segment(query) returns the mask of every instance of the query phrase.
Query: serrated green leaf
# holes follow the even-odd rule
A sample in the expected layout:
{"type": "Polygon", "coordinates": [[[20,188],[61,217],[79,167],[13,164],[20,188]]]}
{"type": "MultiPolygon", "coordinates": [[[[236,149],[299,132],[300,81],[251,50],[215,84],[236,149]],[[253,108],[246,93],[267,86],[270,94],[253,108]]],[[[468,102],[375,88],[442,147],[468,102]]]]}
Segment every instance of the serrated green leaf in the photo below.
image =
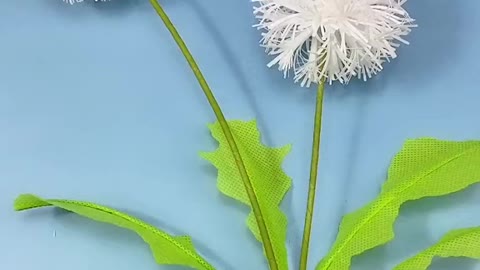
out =
{"type": "Polygon", "coordinates": [[[426,270],[430,265],[434,257],[466,257],[476,259],[480,259],[480,227],[474,227],[472,228],[467,228],[454,230],[446,234],[440,241],[411,258],[396,266],[393,270],[426,270]]]}
{"type": "Polygon", "coordinates": [[[342,221],[337,238],[332,248],[325,258],[317,266],[316,270],[348,270],[350,266],[352,257],[372,248],[379,246],[394,238],[393,225],[399,213],[400,206],[407,201],[416,200],[426,197],[440,196],[456,192],[480,181],[480,142],[476,141],[458,142],[449,142],[426,138],[407,141],[402,149],[395,157],[389,169],[388,178],[379,196],[369,204],[358,210],[345,216],[342,221]]]}
{"type": "MultiPolygon", "coordinates": [[[[270,237],[279,269],[284,270],[288,269],[288,258],[286,248],[287,219],[279,206],[285,195],[291,187],[291,180],[283,171],[281,167],[282,161],[289,152],[291,147],[272,148],[264,146],[260,140],[260,134],[257,128],[256,121],[228,121],[236,142],[258,199],[261,211],[266,224],[268,233],[270,237]]],[[[223,194],[250,206],[249,200],[232,154],[218,122],[209,126],[213,137],[219,142],[219,147],[216,151],[208,153],[202,153],[201,156],[212,163],[218,170],[217,186],[223,194]]],[[[259,242],[261,239],[255,217],[251,211],[247,219],[247,225],[259,242]]]]}
{"type": "Polygon", "coordinates": [[[14,201],[14,210],[21,211],[36,208],[50,206],[55,206],[99,222],[107,223],[113,225],[133,231],[139,235],[150,247],[157,264],[188,266],[200,270],[214,270],[214,267],[199,255],[196,251],[190,237],[186,236],[172,236],[136,218],[107,207],[87,202],[67,200],[48,200],[29,194],[22,194],[14,201]]]}

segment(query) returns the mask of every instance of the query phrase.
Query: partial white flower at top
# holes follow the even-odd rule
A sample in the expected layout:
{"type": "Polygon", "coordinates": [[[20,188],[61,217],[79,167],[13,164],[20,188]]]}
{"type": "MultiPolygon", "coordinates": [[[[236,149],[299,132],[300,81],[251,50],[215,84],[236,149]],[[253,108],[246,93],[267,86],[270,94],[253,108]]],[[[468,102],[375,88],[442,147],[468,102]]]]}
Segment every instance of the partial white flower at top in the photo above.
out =
{"type": "MultiPolygon", "coordinates": [[[[86,0],[63,0],[63,2],[68,3],[72,5],[76,3],[84,2],[86,0]]],[[[93,0],[96,2],[105,2],[110,0],[93,0]]]]}
{"type": "Polygon", "coordinates": [[[289,70],[293,69],[295,82],[300,82],[302,86],[309,86],[312,82],[317,83],[324,79],[330,83],[335,80],[346,84],[353,76],[366,80],[381,71],[383,63],[396,57],[396,50],[401,43],[408,44],[402,37],[410,33],[414,21],[403,7],[407,0],[251,0],[256,3],[254,13],[259,21],[255,26],[263,31],[261,43],[266,49],[267,53],[276,57],[268,64],[269,68],[275,65],[288,76],[289,70]]]}

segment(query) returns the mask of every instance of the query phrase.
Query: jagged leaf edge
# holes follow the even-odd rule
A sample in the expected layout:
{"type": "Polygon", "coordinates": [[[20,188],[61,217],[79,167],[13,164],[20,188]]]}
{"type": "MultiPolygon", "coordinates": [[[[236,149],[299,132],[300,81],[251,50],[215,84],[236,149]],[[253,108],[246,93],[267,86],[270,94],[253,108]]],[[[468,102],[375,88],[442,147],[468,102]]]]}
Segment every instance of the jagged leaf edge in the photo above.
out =
{"type": "MultiPolygon", "coordinates": [[[[374,199],[369,203],[357,210],[346,215],[343,219],[341,224],[352,215],[358,212],[366,211],[370,208],[375,207],[375,204],[383,204],[383,201],[391,201],[396,202],[399,204],[395,205],[390,205],[391,210],[395,212],[392,225],[389,231],[389,235],[387,240],[377,244],[374,248],[373,246],[372,249],[382,245],[388,242],[394,238],[394,234],[393,227],[394,222],[398,217],[401,205],[406,202],[399,203],[392,199],[392,194],[396,193],[390,188],[386,188],[385,183],[383,184],[381,193],[374,199]]],[[[317,265],[315,269],[318,270],[325,270],[330,269],[330,266],[334,260],[339,251],[332,252],[332,250],[336,249],[337,241],[336,239],[334,245],[327,254],[317,265]],[[324,259],[328,259],[329,262],[324,265],[324,259]]],[[[405,149],[409,144],[416,141],[429,140],[437,140],[437,141],[450,143],[455,141],[446,141],[435,139],[431,137],[422,137],[424,138],[411,139],[407,140],[399,153],[405,149]]],[[[450,194],[454,193],[467,188],[472,185],[480,182],[480,178],[473,180],[468,184],[448,193],[441,195],[436,196],[446,196],[450,194]]],[[[472,149],[466,150],[466,152],[479,149],[480,141],[464,141],[459,143],[475,143],[476,146],[472,146],[472,149]]],[[[360,254],[366,251],[366,250],[354,255],[350,258],[349,257],[348,265],[350,268],[351,262],[351,258],[360,254]]],[[[420,200],[429,196],[426,195],[419,198],[415,199],[415,201],[420,200]]],[[[399,186],[404,183],[399,183],[398,182],[399,186]]],[[[342,250],[343,246],[338,249],[342,250]]],[[[395,156],[393,160],[396,160],[396,156],[395,156]]],[[[363,224],[367,224],[364,221],[363,224]]],[[[340,235],[340,231],[339,233],[336,235],[340,235]]],[[[392,185],[391,181],[389,184],[392,185]]],[[[388,182],[388,178],[386,182],[388,182]]],[[[389,172],[390,174],[390,167],[389,172]]]]}
{"type": "Polygon", "coordinates": [[[393,270],[411,270],[410,265],[415,263],[415,270],[426,270],[431,265],[433,258],[438,257],[446,258],[449,257],[463,257],[475,259],[480,259],[480,238],[480,227],[476,227],[457,229],[452,230],[444,235],[438,242],[418,253],[412,257],[397,265],[393,270]],[[470,241],[471,242],[464,241],[454,246],[461,249],[460,253],[454,254],[439,254],[439,252],[444,251],[443,246],[450,245],[446,247],[452,247],[453,241],[454,241],[461,237],[475,237],[475,239],[470,241]],[[476,244],[472,250],[472,245],[470,243],[476,244]],[[475,254],[466,254],[470,252],[475,254]]]}
{"type": "MultiPolygon", "coordinates": [[[[290,191],[292,182],[290,177],[285,173],[281,165],[288,154],[291,150],[291,143],[280,147],[271,147],[261,142],[261,133],[257,125],[257,121],[254,119],[249,121],[235,120],[229,120],[227,121],[233,133],[235,133],[235,125],[231,124],[252,125],[252,127],[255,131],[255,137],[249,139],[253,140],[261,146],[277,152],[284,152],[278,160],[280,169],[285,178],[288,178],[288,187],[283,192],[278,204],[276,206],[279,213],[284,217],[286,222],[288,223],[287,217],[281,209],[280,205],[286,194],[290,191]]],[[[223,167],[215,163],[212,159],[217,153],[222,146],[220,141],[224,141],[223,131],[215,132],[215,128],[220,129],[218,121],[207,125],[210,131],[212,136],[219,144],[216,150],[209,152],[200,152],[201,157],[209,162],[218,170],[219,170],[223,167]]],[[[258,230],[258,225],[256,225],[256,219],[252,211],[250,212],[246,220],[247,226],[258,241],[262,242],[258,230]],[[252,226],[250,222],[255,223],[252,226]]],[[[244,200],[234,197],[217,185],[219,191],[226,196],[234,200],[251,207],[248,199],[244,200]]],[[[285,261],[286,267],[288,270],[288,261],[285,261]]],[[[285,253],[289,253],[284,245],[285,253]]]]}
{"type": "Polygon", "coordinates": [[[186,236],[172,236],[153,226],[136,218],[111,208],[104,206],[88,202],[69,200],[45,199],[32,194],[21,194],[14,200],[14,211],[23,211],[38,208],[51,206],[60,208],[99,222],[105,223],[133,231],[143,239],[150,247],[157,263],[164,264],[157,260],[155,248],[149,241],[148,237],[137,231],[114,223],[103,220],[99,220],[77,212],[70,207],[64,205],[71,205],[77,207],[85,207],[105,215],[112,215],[130,222],[147,230],[152,234],[157,236],[171,243],[176,246],[188,256],[195,260],[201,267],[185,264],[198,270],[215,270],[214,267],[197,253],[190,237],[186,236]]]}

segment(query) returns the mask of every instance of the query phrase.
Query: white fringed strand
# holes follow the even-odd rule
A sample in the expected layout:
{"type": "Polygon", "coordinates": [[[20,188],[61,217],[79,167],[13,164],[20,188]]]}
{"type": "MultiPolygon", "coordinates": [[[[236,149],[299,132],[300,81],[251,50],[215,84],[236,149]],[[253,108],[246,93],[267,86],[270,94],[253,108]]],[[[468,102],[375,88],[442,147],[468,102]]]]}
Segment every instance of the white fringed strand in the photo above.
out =
{"type": "MultiPolygon", "coordinates": [[[[76,3],[84,2],[86,0],[61,0],[64,2],[72,5],[76,3]]],[[[110,0],[93,0],[96,2],[105,2],[110,0]]]]}
{"type": "Polygon", "coordinates": [[[269,55],[275,56],[268,66],[278,65],[278,69],[287,77],[291,68],[294,72],[294,80],[304,86],[309,86],[312,82],[317,83],[324,78],[330,83],[337,81],[347,84],[352,77],[356,77],[366,80],[381,71],[383,63],[396,57],[396,50],[401,43],[408,44],[402,37],[410,33],[414,21],[403,7],[407,0],[252,0],[255,4],[254,13],[259,22],[254,26],[263,31],[261,42],[269,55]]]}

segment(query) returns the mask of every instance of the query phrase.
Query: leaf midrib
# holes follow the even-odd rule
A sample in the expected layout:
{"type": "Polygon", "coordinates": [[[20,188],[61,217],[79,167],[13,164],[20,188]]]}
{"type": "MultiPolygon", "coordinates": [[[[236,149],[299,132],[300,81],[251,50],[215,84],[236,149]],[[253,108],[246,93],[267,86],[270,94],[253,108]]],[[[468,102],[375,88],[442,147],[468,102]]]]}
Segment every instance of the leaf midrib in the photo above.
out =
{"type": "Polygon", "coordinates": [[[86,202],[67,200],[45,200],[53,205],[56,203],[64,203],[72,205],[79,205],[96,210],[119,217],[123,219],[131,222],[157,235],[171,243],[176,246],[189,256],[205,267],[207,269],[213,270],[215,269],[211,266],[201,258],[186,248],[181,244],[175,240],[169,235],[161,231],[150,225],[140,221],[120,212],[110,208],[86,202]]]}
{"type": "Polygon", "coordinates": [[[408,185],[404,188],[397,192],[396,193],[394,188],[378,198],[386,197],[390,194],[394,194],[375,211],[361,222],[357,229],[353,231],[347,239],[347,240],[343,242],[335,253],[330,256],[328,260],[324,269],[329,269],[334,260],[351,240],[363,227],[367,223],[374,217],[383,209],[393,201],[398,198],[398,194],[400,194],[404,192],[416,184],[422,179],[430,175],[436,171],[471,151],[476,150],[480,146],[473,146],[473,147],[460,153],[449,159],[448,159],[439,165],[412,181],[412,183],[408,185]]]}

